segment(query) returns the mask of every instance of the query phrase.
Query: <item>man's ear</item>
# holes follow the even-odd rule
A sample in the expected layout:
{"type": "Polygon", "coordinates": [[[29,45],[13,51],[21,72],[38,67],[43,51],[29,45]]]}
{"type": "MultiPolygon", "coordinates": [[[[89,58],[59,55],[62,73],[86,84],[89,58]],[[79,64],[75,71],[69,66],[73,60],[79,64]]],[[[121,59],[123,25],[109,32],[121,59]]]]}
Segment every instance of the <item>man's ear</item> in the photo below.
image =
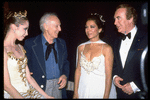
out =
{"type": "Polygon", "coordinates": [[[47,29],[47,24],[45,23],[44,22],[43,26],[46,31],[47,29]]]}
{"type": "Polygon", "coordinates": [[[133,18],[132,16],[129,20],[129,23],[133,23],[133,18]]]}

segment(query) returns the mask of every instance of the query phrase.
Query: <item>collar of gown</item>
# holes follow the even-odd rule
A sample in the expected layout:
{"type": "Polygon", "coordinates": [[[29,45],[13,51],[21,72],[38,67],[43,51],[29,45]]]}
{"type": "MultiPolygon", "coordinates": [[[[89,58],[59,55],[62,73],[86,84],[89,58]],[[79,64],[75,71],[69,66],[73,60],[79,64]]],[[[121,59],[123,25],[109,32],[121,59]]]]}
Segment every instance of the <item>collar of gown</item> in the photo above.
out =
{"type": "Polygon", "coordinates": [[[76,67],[77,67],[78,55],[78,47],[82,45],[93,43],[101,43],[105,44],[105,42],[101,40],[100,40],[93,42],[92,43],[89,39],[89,41],[82,43],[78,46],[76,52],[77,50],[76,55],[76,67]]]}

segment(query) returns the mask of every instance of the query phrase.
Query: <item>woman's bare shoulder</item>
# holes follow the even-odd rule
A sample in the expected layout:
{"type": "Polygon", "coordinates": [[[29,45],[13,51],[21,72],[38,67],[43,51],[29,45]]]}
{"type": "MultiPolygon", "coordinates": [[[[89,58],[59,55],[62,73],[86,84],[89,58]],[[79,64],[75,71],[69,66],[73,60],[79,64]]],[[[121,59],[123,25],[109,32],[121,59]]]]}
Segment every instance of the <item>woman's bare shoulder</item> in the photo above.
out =
{"type": "Polygon", "coordinates": [[[78,50],[79,52],[83,51],[85,44],[83,45],[78,46],[78,50]]]}
{"type": "Polygon", "coordinates": [[[104,48],[109,50],[113,48],[108,44],[104,44],[104,48]]]}
{"type": "Polygon", "coordinates": [[[103,52],[104,54],[108,54],[113,52],[112,47],[108,44],[104,44],[103,52]]]}

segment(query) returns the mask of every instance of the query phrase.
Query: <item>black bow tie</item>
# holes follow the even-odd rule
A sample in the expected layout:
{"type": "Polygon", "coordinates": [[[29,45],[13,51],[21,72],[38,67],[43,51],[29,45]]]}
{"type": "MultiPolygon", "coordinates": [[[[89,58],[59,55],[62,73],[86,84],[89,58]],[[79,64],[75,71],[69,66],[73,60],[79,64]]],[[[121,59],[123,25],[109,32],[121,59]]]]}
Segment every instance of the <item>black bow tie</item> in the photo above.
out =
{"type": "Polygon", "coordinates": [[[44,44],[48,46],[47,47],[45,55],[45,59],[47,60],[51,51],[51,49],[53,49],[55,58],[55,62],[57,63],[57,53],[54,47],[54,44],[56,43],[50,44],[47,42],[44,44]]]}
{"type": "Polygon", "coordinates": [[[127,36],[130,40],[131,36],[131,32],[130,32],[126,35],[122,34],[121,36],[123,40],[125,40],[127,36]]]}

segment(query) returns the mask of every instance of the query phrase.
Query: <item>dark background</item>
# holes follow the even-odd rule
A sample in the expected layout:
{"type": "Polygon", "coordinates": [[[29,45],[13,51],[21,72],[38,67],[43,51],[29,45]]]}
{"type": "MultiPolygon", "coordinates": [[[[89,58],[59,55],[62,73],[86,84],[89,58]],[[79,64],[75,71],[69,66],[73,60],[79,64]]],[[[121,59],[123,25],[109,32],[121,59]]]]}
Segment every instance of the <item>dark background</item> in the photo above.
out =
{"type": "MultiPolygon", "coordinates": [[[[47,12],[55,12],[58,16],[61,22],[61,26],[62,30],[59,34],[59,37],[64,39],[66,41],[68,53],[68,59],[70,63],[70,75],[69,79],[70,81],[74,81],[74,76],[76,60],[76,50],[78,45],[83,42],[87,41],[88,39],[85,34],[84,28],[85,28],[86,17],[90,14],[93,13],[97,13],[101,14],[106,21],[105,24],[105,31],[102,38],[101,39],[106,42],[110,45],[112,46],[115,39],[116,39],[117,35],[116,29],[114,25],[114,20],[113,16],[114,16],[115,9],[118,5],[123,3],[127,3],[131,5],[137,10],[138,16],[138,21],[137,26],[144,31],[147,32],[147,24],[143,24],[142,20],[141,19],[142,9],[142,5],[146,2],[144,1],[139,1],[133,2],[135,1],[127,2],[115,2],[111,1],[103,2],[98,1],[92,2],[77,2],[73,1],[69,2],[62,1],[60,2],[3,2],[4,14],[7,8],[8,9],[14,11],[27,10],[27,16],[29,20],[29,29],[28,33],[29,35],[24,39],[27,39],[38,35],[42,33],[41,32],[39,25],[39,21],[43,14],[47,12]]],[[[20,43],[23,45],[24,41],[20,43]]],[[[72,92],[70,96],[72,96],[72,92]]]]}

